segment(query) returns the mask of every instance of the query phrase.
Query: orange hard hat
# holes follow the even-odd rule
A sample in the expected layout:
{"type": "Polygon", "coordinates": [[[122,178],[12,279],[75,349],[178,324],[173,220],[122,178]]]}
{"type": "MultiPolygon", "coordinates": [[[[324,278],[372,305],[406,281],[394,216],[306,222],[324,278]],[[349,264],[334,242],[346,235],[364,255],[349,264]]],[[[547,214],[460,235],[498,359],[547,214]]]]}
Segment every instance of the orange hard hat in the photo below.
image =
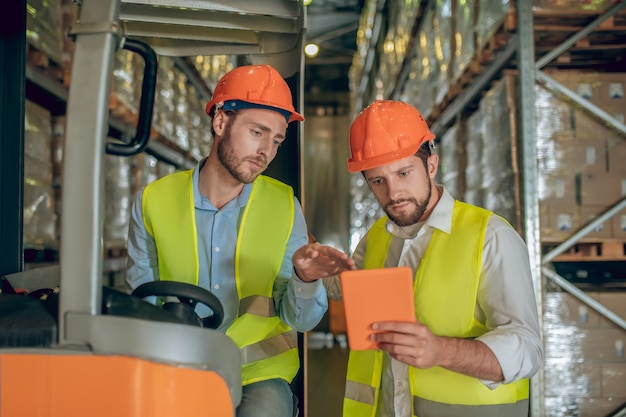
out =
{"type": "Polygon", "coordinates": [[[430,130],[419,111],[410,105],[400,101],[378,100],[373,102],[358,115],[352,123],[350,130],[350,143],[351,157],[348,161],[348,171],[357,172],[380,166],[415,154],[424,142],[433,140],[435,136],[430,130]]]}
{"type": "Polygon", "coordinates": [[[277,70],[266,64],[237,67],[224,75],[219,81],[215,89],[211,100],[206,107],[207,114],[211,117],[219,108],[235,110],[249,108],[267,108],[278,111],[286,117],[288,123],[295,121],[303,121],[304,117],[295,111],[292,101],[292,96],[289,87],[277,70]]]}

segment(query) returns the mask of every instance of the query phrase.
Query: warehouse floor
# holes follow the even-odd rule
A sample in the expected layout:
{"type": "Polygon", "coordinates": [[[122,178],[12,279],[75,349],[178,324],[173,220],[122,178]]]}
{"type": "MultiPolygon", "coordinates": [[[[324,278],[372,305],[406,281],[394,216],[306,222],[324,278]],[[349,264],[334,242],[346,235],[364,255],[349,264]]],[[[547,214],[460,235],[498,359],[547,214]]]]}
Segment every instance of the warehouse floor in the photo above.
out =
{"type": "Polygon", "coordinates": [[[307,352],[308,377],[307,380],[308,389],[307,410],[307,417],[340,417],[342,414],[342,405],[345,383],[345,379],[348,353],[348,349],[343,349],[336,342],[331,349],[324,347],[316,349],[309,348],[307,352]]]}

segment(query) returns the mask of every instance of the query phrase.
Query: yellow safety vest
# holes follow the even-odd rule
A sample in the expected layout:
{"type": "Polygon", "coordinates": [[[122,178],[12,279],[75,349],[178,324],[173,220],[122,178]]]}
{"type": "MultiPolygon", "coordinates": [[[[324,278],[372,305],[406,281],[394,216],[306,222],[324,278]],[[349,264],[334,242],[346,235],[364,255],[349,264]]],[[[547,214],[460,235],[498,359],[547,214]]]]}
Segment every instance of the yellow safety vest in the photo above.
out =
{"type": "MultiPolygon", "coordinates": [[[[293,189],[287,185],[266,176],[259,176],[254,182],[249,200],[242,216],[237,238],[235,258],[235,278],[239,300],[238,317],[225,332],[241,349],[243,362],[242,377],[243,385],[278,377],[291,383],[299,368],[299,357],[297,349],[297,332],[281,321],[275,310],[273,299],[273,284],[279,272],[293,224],[294,214],[293,189]]],[[[149,184],[143,192],[142,208],[145,227],[156,243],[160,279],[185,282],[197,285],[199,266],[192,179],[194,171],[190,170],[169,175],[149,184]]]]}
{"type": "MultiPolygon", "coordinates": [[[[474,315],[482,265],[482,250],[487,222],[492,212],[460,202],[455,200],[452,218],[451,234],[435,229],[415,276],[414,291],[416,318],[430,328],[436,335],[472,339],[485,333],[487,328],[475,319],[474,315]]],[[[502,384],[492,391],[477,379],[436,366],[428,369],[409,368],[410,391],[413,397],[412,409],[415,416],[424,417],[431,415],[487,416],[507,416],[527,415],[529,380],[524,379],[508,384],[502,384]]],[[[378,403],[383,362],[383,352],[379,350],[350,351],[344,405],[344,417],[375,416],[378,403]]],[[[383,268],[392,236],[386,229],[386,217],[377,221],[368,232],[364,268],[383,268]]]]}

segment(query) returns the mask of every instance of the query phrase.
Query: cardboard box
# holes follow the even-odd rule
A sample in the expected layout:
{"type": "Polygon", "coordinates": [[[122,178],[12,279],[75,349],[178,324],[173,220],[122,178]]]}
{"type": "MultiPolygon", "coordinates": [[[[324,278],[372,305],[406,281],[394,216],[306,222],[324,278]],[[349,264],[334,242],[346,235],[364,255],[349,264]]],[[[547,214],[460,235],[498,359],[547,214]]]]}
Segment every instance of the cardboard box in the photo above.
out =
{"type": "Polygon", "coordinates": [[[576,175],[576,185],[577,201],[584,206],[604,206],[608,208],[621,200],[626,194],[626,175],[617,173],[601,172],[589,171],[585,170],[576,175]]]}
{"type": "Polygon", "coordinates": [[[605,140],[613,135],[610,129],[598,118],[583,109],[578,108],[573,111],[574,116],[573,121],[573,131],[576,138],[583,140],[605,140]]]}
{"type": "Polygon", "coordinates": [[[539,186],[539,196],[540,204],[544,204],[548,206],[555,206],[573,205],[577,204],[576,195],[576,177],[572,171],[565,171],[564,172],[547,175],[542,175],[538,178],[539,186]]]}
{"type": "Polygon", "coordinates": [[[626,174],[626,138],[617,138],[608,142],[607,150],[608,162],[608,171],[612,173],[621,174],[626,174]]]}
{"type": "MultiPolygon", "coordinates": [[[[598,300],[601,304],[614,313],[622,318],[626,319],[626,292],[622,291],[616,291],[614,292],[605,292],[589,293],[589,295],[598,300]]],[[[614,327],[616,326],[612,321],[602,316],[600,318],[600,327],[616,328],[614,327]]],[[[626,345],[626,333],[624,333],[625,343],[626,345]]],[[[624,392],[626,395],[626,390],[624,392]]]]}
{"type": "Polygon", "coordinates": [[[626,108],[626,98],[625,94],[626,80],[626,73],[606,73],[601,74],[600,101],[601,103],[619,108],[626,108]]]}
{"type": "Polygon", "coordinates": [[[602,103],[602,88],[604,81],[601,73],[594,71],[566,71],[569,73],[565,81],[565,86],[569,87],[572,91],[576,92],[579,96],[588,100],[594,104],[599,105],[602,103]]]}
{"type": "MultiPolygon", "coordinates": [[[[615,215],[612,220],[612,231],[613,229],[612,237],[620,239],[626,239],[626,208],[615,215]]],[[[625,316],[626,318],[626,313],[625,316]]]]}
{"type": "MultiPolygon", "coordinates": [[[[607,206],[581,206],[580,211],[581,227],[583,227],[591,222],[606,210],[607,206]]],[[[612,217],[600,224],[595,226],[593,230],[588,233],[585,237],[588,238],[611,238],[613,235],[612,217]]]]}
{"type": "MultiPolygon", "coordinates": [[[[568,326],[577,326],[583,328],[592,327],[599,328],[604,320],[598,312],[581,301],[570,293],[564,292],[547,292],[545,300],[551,315],[551,319],[560,324],[568,326]]],[[[587,295],[599,301],[602,294],[595,292],[587,292],[587,295]]],[[[626,302],[626,293],[624,293],[623,302],[626,302]]]]}
{"type": "MultiPolygon", "coordinates": [[[[608,415],[626,401],[626,360],[623,349],[626,342],[626,333],[613,324],[609,327],[602,324],[607,320],[571,294],[548,291],[544,297],[544,335],[545,357],[544,365],[545,389],[545,403],[550,410],[566,410],[580,416],[608,415]]],[[[605,305],[617,314],[626,313],[626,292],[588,292],[587,294],[605,305]]]]}
{"type": "Polygon", "coordinates": [[[561,241],[572,235],[580,226],[580,214],[579,207],[573,204],[565,204],[561,205],[557,204],[552,204],[547,206],[548,218],[547,226],[543,231],[540,239],[544,240],[561,241]]]}
{"type": "Polygon", "coordinates": [[[610,364],[603,364],[601,376],[602,380],[601,391],[603,397],[624,397],[626,390],[626,363],[612,363],[610,364]]]}

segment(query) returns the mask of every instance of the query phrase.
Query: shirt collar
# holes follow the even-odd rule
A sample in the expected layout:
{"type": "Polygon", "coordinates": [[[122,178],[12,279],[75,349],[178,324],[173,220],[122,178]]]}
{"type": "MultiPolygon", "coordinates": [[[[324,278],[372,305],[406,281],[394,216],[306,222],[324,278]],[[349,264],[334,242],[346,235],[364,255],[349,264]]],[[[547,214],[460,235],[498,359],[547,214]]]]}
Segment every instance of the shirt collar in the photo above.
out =
{"type": "Polygon", "coordinates": [[[386,229],[395,236],[404,239],[416,237],[419,231],[423,226],[427,226],[438,229],[448,234],[451,232],[452,215],[454,204],[454,199],[444,186],[437,185],[442,189],[442,195],[430,215],[425,222],[418,223],[414,225],[402,227],[398,226],[389,219],[386,221],[386,229]]]}
{"type": "MultiPolygon", "coordinates": [[[[205,158],[198,163],[194,169],[192,179],[194,202],[194,208],[217,211],[217,208],[204,196],[199,192],[199,173],[206,160],[205,158]]],[[[247,203],[251,193],[253,183],[245,184],[239,195],[225,205],[222,209],[239,208],[244,207],[247,203]]]]}

